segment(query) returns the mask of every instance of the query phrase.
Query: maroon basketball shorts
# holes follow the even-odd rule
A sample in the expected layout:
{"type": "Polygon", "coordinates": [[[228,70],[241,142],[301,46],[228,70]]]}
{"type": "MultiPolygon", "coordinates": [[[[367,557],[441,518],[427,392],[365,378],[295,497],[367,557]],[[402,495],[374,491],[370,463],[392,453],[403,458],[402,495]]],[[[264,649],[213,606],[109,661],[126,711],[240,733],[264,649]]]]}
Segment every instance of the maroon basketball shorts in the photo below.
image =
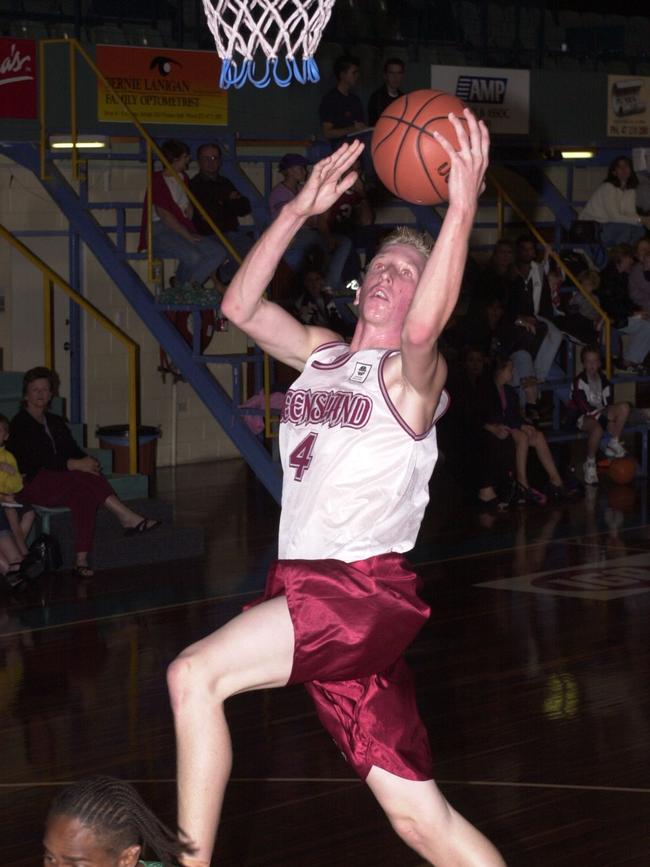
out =
{"type": "Polygon", "coordinates": [[[364,780],[374,765],[405,779],[422,781],[432,779],[432,762],[427,734],[417,710],[413,677],[402,656],[429,616],[429,607],[417,596],[418,578],[402,555],[390,553],[351,563],[335,560],[277,560],[270,569],[264,596],[252,604],[257,604],[280,595],[286,596],[295,634],[294,661],[289,683],[303,683],[314,701],[319,718],[357,774],[364,780]]]}

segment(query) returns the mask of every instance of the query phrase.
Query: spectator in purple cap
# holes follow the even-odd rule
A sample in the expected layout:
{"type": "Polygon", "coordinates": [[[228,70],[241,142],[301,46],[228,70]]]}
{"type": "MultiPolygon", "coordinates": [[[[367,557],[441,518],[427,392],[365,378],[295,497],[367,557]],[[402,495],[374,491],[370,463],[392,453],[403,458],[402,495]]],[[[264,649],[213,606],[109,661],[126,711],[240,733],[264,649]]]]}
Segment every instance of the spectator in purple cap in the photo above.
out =
{"type": "MultiPolygon", "coordinates": [[[[316,250],[327,257],[328,264],[325,276],[326,286],[334,290],[338,289],[345,263],[353,247],[349,238],[331,232],[325,217],[312,218],[299,230],[284,257],[286,264],[296,273],[304,267],[310,253],[316,250]]],[[[304,156],[296,153],[288,153],[283,156],[278,166],[283,180],[272,189],[269,199],[269,206],[272,219],[276,218],[286,203],[294,199],[306,181],[308,162],[304,156]]]]}

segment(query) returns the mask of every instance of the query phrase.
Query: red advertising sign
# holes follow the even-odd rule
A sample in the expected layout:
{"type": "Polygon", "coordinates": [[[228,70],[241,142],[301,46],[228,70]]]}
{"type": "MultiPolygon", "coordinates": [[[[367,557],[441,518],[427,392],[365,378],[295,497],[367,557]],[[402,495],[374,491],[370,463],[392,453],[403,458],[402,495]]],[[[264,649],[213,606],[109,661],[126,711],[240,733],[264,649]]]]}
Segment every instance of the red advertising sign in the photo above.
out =
{"type": "Polygon", "coordinates": [[[0,38],[0,118],[16,118],[20,119],[36,117],[36,45],[35,40],[7,38],[0,38]]]}

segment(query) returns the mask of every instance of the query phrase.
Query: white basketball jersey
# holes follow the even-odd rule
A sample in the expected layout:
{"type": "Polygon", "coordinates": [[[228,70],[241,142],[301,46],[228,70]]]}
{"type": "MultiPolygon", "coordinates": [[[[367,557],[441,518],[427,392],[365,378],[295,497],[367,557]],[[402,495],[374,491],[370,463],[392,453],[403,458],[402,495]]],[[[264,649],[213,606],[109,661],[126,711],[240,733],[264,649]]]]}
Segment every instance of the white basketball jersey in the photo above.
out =
{"type": "Polygon", "coordinates": [[[287,393],[281,419],[280,448],[284,477],[279,539],[279,557],[283,559],[312,559],[333,558],[350,562],[389,552],[404,552],[413,548],[429,496],[428,483],[438,457],[435,423],[446,410],[449,398],[443,391],[431,429],[419,437],[409,428],[391,402],[381,374],[384,364],[394,351],[371,349],[351,353],[346,344],[337,343],[320,346],[309,358],[305,369],[287,393]]]}

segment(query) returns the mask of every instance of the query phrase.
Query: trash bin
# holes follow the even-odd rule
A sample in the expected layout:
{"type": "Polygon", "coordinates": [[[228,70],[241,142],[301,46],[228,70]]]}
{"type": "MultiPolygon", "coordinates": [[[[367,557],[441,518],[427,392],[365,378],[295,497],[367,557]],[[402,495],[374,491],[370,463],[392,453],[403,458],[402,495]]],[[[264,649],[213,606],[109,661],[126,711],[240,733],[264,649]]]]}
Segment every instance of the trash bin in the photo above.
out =
{"type": "MultiPolygon", "coordinates": [[[[109,449],[113,452],[113,472],[118,473],[129,473],[129,426],[125,424],[98,427],[96,431],[100,448],[109,449]]],[[[147,475],[154,475],[156,468],[156,453],[157,441],[161,434],[159,428],[151,426],[138,426],[139,473],[147,475]]]]}

